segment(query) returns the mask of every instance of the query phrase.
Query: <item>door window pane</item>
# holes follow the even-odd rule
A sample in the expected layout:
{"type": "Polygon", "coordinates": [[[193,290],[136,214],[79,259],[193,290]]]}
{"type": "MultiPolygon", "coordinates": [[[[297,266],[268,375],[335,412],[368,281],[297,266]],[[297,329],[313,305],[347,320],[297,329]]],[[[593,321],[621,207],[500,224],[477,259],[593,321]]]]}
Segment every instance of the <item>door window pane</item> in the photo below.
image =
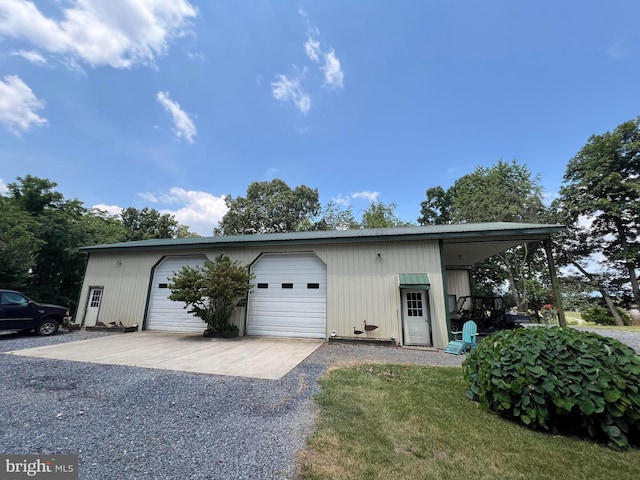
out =
{"type": "Polygon", "coordinates": [[[98,308],[100,305],[101,298],[102,294],[102,290],[100,289],[93,289],[92,292],[90,302],[90,307],[93,308],[98,308]]]}
{"type": "Polygon", "coordinates": [[[407,308],[407,316],[423,316],[423,309],[422,294],[418,292],[406,292],[407,308]]]}

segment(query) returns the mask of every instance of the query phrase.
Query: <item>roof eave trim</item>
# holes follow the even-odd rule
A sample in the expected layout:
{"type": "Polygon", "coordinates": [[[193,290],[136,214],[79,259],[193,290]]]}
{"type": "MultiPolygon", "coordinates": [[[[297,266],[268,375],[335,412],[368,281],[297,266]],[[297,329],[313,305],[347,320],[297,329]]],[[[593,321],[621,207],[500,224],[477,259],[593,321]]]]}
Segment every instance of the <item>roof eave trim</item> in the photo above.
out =
{"type": "MultiPolygon", "coordinates": [[[[213,248],[245,247],[250,246],[306,244],[319,244],[387,242],[401,240],[441,240],[515,236],[538,236],[547,239],[551,234],[563,231],[567,228],[558,224],[549,226],[501,229],[449,232],[432,232],[401,233],[382,235],[375,235],[333,236],[316,238],[282,239],[269,240],[261,236],[254,240],[247,236],[241,240],[224,240],[225,237],[206,237],[215,241],[202,241],[173,243],[176,239],[167,239],[167,243],[144,245],[137,244],[133,245],[122,243],[80,247],[81,251],[134,250],[151,250],[213,248]]],[[[230,239],[235,237],[226,237],[230,239]]]]}

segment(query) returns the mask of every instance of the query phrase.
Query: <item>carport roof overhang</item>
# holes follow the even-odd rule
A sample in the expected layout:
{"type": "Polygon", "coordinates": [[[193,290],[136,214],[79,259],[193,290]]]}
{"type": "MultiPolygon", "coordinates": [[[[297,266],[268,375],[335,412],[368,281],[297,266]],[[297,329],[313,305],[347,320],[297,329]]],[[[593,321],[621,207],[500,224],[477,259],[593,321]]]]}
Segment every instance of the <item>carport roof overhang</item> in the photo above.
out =
{"type": "Polygon", "coordinates": [[[208,248],[238,248],[255,246],[333,244],[435,240],[442,241],[445,265],[453,267],[466,267],[521,243],[546,240],[553,234],[564,230],[565,226],[559,225],[494,222],[490,223],[422,226],[391,228],[281,233],[171,239],[157,239],[88,246],[80,249],[89,252],[99,252],[141,250],[181,251],[208,248]]]}
{"type": "Polygon", "coordinates": [[[443,239],[443,255],[445,265],[450,268],[467,268],[492,256],[501,253],[508,249],[527,242],[540,242],[550,238],[550,234],[532,234],[528,235],[514,235],[506,237],[491,236],[481,237],[477,237],[470,241],[465,239],[443,239]]]}

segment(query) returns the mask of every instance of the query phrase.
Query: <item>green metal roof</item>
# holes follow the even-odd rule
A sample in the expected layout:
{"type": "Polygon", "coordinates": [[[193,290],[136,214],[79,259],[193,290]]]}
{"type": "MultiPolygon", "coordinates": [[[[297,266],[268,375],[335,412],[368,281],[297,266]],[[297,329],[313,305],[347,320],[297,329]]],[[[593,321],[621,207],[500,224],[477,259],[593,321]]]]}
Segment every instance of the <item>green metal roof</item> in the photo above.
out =
{"type": "Polygon", "coordinates": [[[122,249],[143,249],[147,250],[164,249],[184,249],[214,247],[237,247],[257,245],[340,243],[356,242],[403,241],[430,239],[437,240],[483,238],[491,237],[502,238],[514,236],[545,238],[555,233],[566,229],[561,225],[510,223],[497,222],[489,223],[422,226],[389,228],[345,230],[280,233],[228,236],[169,239],[157,239],[96,245],[83,247],[80,250],[91,251],[122,249]]]}
{"type": "Polygon", "coordinates": [[[399,279],[399,284],[401,288],[430,289],[430,281],[428,275],[425,273],[401,273],[398,275],[399,279]]]}

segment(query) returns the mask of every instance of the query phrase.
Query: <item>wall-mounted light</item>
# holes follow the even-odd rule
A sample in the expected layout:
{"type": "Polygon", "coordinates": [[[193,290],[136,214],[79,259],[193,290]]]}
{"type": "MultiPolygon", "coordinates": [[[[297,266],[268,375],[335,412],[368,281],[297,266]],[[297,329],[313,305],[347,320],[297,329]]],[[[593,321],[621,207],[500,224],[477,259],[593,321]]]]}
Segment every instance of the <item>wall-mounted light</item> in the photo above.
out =
{"type": "Polygon", "coordinates": [[[376,258],[380,260],[382,259],[383,255],[382,253],[377,253],[376,258]]]}
{"type": "Polygon", "coordinates": [[[336,337],[337,334],[335,330],[333,330],[330,334],[331,337],[336,337]]]}
{"type": "Polygon", "coordinates": [[[115,265],[120,267],[121,265],[122,267],[122,260],[118,259],[120,260],[118,260],[115,262],[114,263],[115,265]]]}

